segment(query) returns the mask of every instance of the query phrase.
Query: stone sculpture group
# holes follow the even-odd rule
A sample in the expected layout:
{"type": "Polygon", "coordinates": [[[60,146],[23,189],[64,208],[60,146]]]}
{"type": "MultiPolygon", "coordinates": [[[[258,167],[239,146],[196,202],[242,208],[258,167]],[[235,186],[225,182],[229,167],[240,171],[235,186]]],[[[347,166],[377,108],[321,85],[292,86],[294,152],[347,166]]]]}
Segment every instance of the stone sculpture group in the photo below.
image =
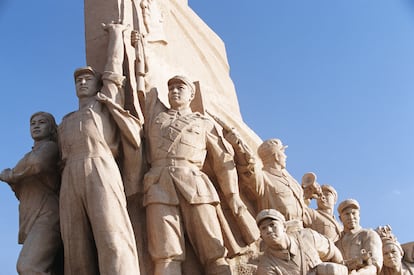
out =
{"type": "Polygon", "coordinates": [[[34,141],[33,149],[22,158],[15,167],[1,171],[0,180],[9,184],[19,200],[19,242],[23,245],[17,264],[18,274],[109,274],[353,274],[414,274],[414,243],[400,245],[388,226],[380,226],[376,231],[360,227],[360,204],[354,199],[343,200],[337,207],[342,226],[333,215],[338,196],[333,186],[318,184],[314,173],[305,173],[300,184],[286,170],[286,147],[280,139],[271,139],[258,144],[247,133],[245,125],[228,119],[213,107],[213,112],[207,111],[202,99],[202,83],[181,74],[182,68],[168,78],[163,87],[158,84],[157,71],[149,72],[144,43],[153,42],[167,44],[154,1],[141,1],[143,24],[140,30],[132,30],[125,22],[109,21],[100,27],[106,32],[106,62],[102,70],[88,66],[75,70],[74,78],[79,105],[78,110],[65,116],[58,127],[51,113],[37,112],[30,119],[31,135],[34,141]],[[162,89],[167,89],[168,105],[163,102],[162,89]],[[317,210],[309,207],[311,199],[317,200],[317,210]],[[131,63],[130,46],[134,49],[135,60],[131,63]],[[145,27],[147,36],[141,31],[145,27]]]}

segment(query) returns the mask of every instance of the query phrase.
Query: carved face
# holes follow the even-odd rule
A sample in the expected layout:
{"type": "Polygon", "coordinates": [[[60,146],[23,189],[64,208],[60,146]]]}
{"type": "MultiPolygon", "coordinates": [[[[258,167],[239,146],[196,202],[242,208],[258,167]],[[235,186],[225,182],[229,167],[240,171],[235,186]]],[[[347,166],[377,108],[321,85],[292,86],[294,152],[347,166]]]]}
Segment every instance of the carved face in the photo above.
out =
{"type": "Polygon", "coordinates": [[[334,207],[335,203],[335,199],[334,195],[330,192],[326,190],[324,190],[323,193],[323,198],[319,198],[317,201],[317,208],[321,210],[332,210],[334,207]]]}
{"type": "Polygon", "coordinates": [[[190,104],[194,97],[194,94],[191,88],[184,83],[182,82],[173,82],[175,83],[171,83],[168,87],[169,91],[168,95],[169,101],[170,104],[172,109],[180,109],[185,108],[190,106],[190,104]]]}
{"type": "Polygon", "coordinates": [[[85,73],[86,74],[81,74],[76,77],[75,81],[76,91],[78,98],[90,97],[95,95],[97,93],[98,89],[98,81],[94,75],[93,74],[85,73]]]}
{"type": "Polygon", "coordinates": [[[277,150],[275,153],[275,157],[277,162],[283,169],[286,168],[286,161],[287,157],[284,151],[285,150],[277,150]]]}
{"type": "Polygon", "coordinates": [[[286,247],[283,247],[286,242],[287,234],[286,236],[284,223],[278,220],[274,220],[269,218],[267,218],[260,223],[259,227],[261,236],[264,242],[269,246],[278,249],[283,249],[286,247]]]}
{"type": "Polygon", "coordinates": [[[394,245],[390,243],[388,243],[383,246],[383,252],[384,266],[395,269],[398,269],[401,265],[402,256],[400,250],[394,245]]]}
{"type": "Polygon", "coordinates": [[[345,208],[340,215],[340,218],[343,224],[345,232],[346,231],[347,231],[359,228],[360,216],[360,210],[352,207],[347,207],[349,208],[345,208]]]}
{"type": "Polygon", "coordinates": [[[46,139],[50,137],[51,131],[51,126],[49,121],[45,116],[41,115],[36,115],[31,119],[30,124],[30,130],[33,140],[38,141],[46,139]]]}

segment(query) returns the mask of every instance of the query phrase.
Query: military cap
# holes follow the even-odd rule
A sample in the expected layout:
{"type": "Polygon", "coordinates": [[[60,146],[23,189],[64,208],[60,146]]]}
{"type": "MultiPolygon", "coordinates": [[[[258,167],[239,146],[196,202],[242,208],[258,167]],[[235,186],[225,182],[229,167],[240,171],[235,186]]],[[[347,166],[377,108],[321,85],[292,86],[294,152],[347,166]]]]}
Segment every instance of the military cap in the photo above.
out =
{"type": "Polygon", "coordinates": [[[287,145],[283,145],[281,140],[276,138],[275,138],[264,141],[259,147],[258,146],[257,152],[259,156],[262,160],[266,159],[271,156],[273,156],[275,152],[278,152],[283,151],[288,147],[287,145]]]}
{"type": "Polygon", "coordinates": [[[339,204],[338,209],[338,213],[341,214],[343,210],[344,210],[349,207],[351,207],[359,210],[360,208],[360,206],[358,202],[354,199],[346,199],[339,204]]]}
{"type": "Polygon", "coordinates": [[[321,186],[321,188],[322,192],[327,191],[333,194],[334,196],[335,203],[337,200],[338,195],[336,190],[330,185],[325,184],[321,186]]]}
{"type": "Polygon", "coordinates": [[[265,209],[261,211],[260,211],[256,217],[256,221],[257,225],[261,225],[260,224],[263,220],[268,218],[270,219],[277,220],[283,222],[285,222],[286,221],[284,216],[278,211],[274,209],[265,209]]]}
{"type": "Polygon", "coordinates": [[[83,74],[90,74],[96,76],[94,77],[99,77],[99,74],[90,66],[84,66],[86,67],[81,67],[75,70],[74,73],[74,79],[76,80],[77,77],[83,74]]]}
{"type": "Polygon", "coordinates": [[[174,83],[178,83],[176,82],[183,83],[192,89],[193,93],[195,90],[194,84],[187,78],[187,77],[179,75],[176,75],[169,79],[167,83],[168,86],[172,85],[174,83]]]}

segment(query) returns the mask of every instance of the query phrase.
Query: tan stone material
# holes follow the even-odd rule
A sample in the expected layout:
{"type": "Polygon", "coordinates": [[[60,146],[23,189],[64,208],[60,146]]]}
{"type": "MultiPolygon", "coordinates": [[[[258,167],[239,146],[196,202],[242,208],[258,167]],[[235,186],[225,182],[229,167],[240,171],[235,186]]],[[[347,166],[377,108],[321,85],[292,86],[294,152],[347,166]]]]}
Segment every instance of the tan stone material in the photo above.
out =
{"type": "Polygon", "coordinates": [[[276,138],[262,141],[242,120],[223,42],[189,7],[187,0],[85,0],[85,30],[87,66],[75,70],[74,77],[79,108],[65,116],[58,129],[52,115],[43,112],[35,113],[30,120],[34,147],[12,168],[0,172],[0,180],[9,184],[19,200],[19,241],[23,246],[17,265],[18,274],[63,274],[60,254],[63,242],[65,275],[144,275],[281,274],[306,275],[385,274],[414,274],[414,242],[401,245],[392,236],[390,227],[378,227],[377,232],[360,227],[360,205],[356,199],[343,200],[337,207],[343,226],[339,225],[333,213],[339,195],[333,186],[316,182],[316,173],[304,173],[301,186],[286,169],[286,145],[276,138]],[[316,201],[317,209],[309,208],[312,199],[316,201]]]}
{"type": "Polygon", "coordinates": [[[414,274],[414,263],[408,261],[403,258],[404,254],[405,254],[403,248],[394,235],[390,226],[386,225],[387,226],[380,226],[376,228],[376,231],[379,235],[382,241],[383,262],[383,266],[380,275],[410,275],[414,274]]]}
{"type": "Polygon", "coordinates": [[[195,90],[191,80],[183,76],[175,76],[168,81],[170,108],[165,107],[160,101],[155,93],[147,95],[147,103],[145,116],[146,136],[150,169],[144,179],[144,203],[146,211],[149,245],[149,251],[155,264],[154,274],[182,274],[182,263],[185,259],[185,233],[206,274],[230,274],[230,268],[225,260],[226,252],[221,227],[221,207],[218,191],[223,194],[223,198],[230,208],[234,216],[239,216],[246,208],[239,196],[237,176],[231,148],[219,133],[213,122],[208,118],[199,113],[194,113],[189,106],[195,95],[195,90]],[[208,162],[217,180],[219,191],[215,187],[210,179],[202,170],[204,163],[208,162]]]}
{"type": "Polygon", "coordinates": [[[310,229],[300,229],[287,233],[287,225],[282,214],[278,211],[274,209],[263,209],[258,215],[256,219],[265,247],[264,253],[259,260],[257,275],[280,274],[339,274],[348,274],[346,267],[342,265],[342,256],[340,252],[333,242],[324,236],[310,229]],[[322,260],[326,262],[331,261],[332,263],[326,263],[322,264],[322,260]]]}
{"type": "Polygon", "coordinates": [[[125,154],[120,152],[120,140],[140,146],[140,137],[132,127],[140,128],[136,119],[123,110],[123,84],[122,67],[124,51],[123,44],[123,33],[125,26],[118,24],[111,23],[103,26],[109,37],[106,68],[102,76],[92,68],[88,67],[75,71],[75,79],[76,93],[79,100],[79,109],[65,116],[59,128],[59,140],[64,166],[62,174],[62,182],[60,202],[61,226],[65,255],[65,274],[126,274],[140,274],[134,235],[127,209],[123,183],[118,165],[115,158],[125,154]]]}
{"type": "Polygon", "coordinates": [[[54,118],[51,114],[44,112],[37,112],[31,116],[30,123],[30,130],[34,143],[33,149],[22,158],[14,168],[10,168],[3,170],[0,174],[0,180],[8,183],[19,200],[19,235],[18,240],[19,244],[23,244],[17,263],[17,270],[19,274],[51,274],[52,270],[57,274],[61,274],[59,269],[55,269],[54,263],[59,255],[59,251],[62,247],[60,238],[59,219],[59,198],[60,176],[58,166],[59,158],[59,154],[57,142],[57,126],[54,118]]]}
{"type": "MultiPolygon", "coordinates": [[[[255,160],[256,165],[252,165],[248,168],[241,167],[237,168],[242,171],[247,170],[245,173],[239,173],[242,182],[255,194],[257,202],[257,207],[258,211],[265,209],[276,209],[282,213],[287,220],[293,220],[308,221],[309,219],[307,211],[302,188],[299,184],[289,173],[286,169],[286,158],[285,149],[287,146],[283,145],[280,139],[271,139],[263,142],[258,149],[258,154],[263,164],[263,169],[255,160]]],[[[237,158],[240,159],[247,159],[254,158],[254,156],[243,156],[247,151],[249,155],[249,150],[242,150],[246,145],[241,146],[244,142],[237,131],[233,131],[233,133],[226,136],[235,149],[237,158]]]]}
{"type": "Polygon", "coordinates": [[[302,186],[304,190],[305,202],[308,198],[309,204],[310,202],[309,198],[312,198],[316,199],[317,206],[316,210],[308,207],[306,210],[310,219],[307,222],[306,226],[320,233],[336,243],[343,229],[339,222],[336,219],[334,215],[334,207],[337,201],[338,195],[335,189],[331,186],[326,184],[321,186],[316,182],[316,175],[311,172],[305,174],[302,178],[302,186]]]}
{"type": "Polygon", "coordinates": [[[145,91],[157,88],[161,102],[168,106],[168,90],[165,84],[171,76],[179,74],[184,75],[193,81],[200,83],[200,98],[196,98],[192,103],[192,109],[202,113],[206,109],[232,125],[240,125],[240,133],[251,148],[255,148],[261,143],[261,139],[243,122],[239,108],[235,88],[230,76],[228,63],[224,43],[194,12],[185,0],[136,0],[130,1],[112,0],[108,1],[98,0],[85,0],[85,27],[86,55],[87,63],[99,71],[103,71],[106,56],[107,40],[105,32],[99,27],[102,22],[119,19],[125,24],[129,24],[143,38],[141,51],[137,54],[131,45],[128,35],[125,36],[126,64],[130,73],[127,77],[127,81],[131,83],[131,91],[127,91],[127,106],[130,100],[136,104],[139,96],[135,93],[141,89],[145,81],[145,91]],[[134,78],[133,74],[143,76],[134,78]],[[134,63],[137,57],[138,64],[134,63]]]}
{"type": "Polygon", "coordinates": [[[370,229],[365,229],[360,226],[360,204],[354,199],[347,199],[339,204],[338,209],[340,219],[343,224],[344,230],[336,244],[343,256],[345,264],[347,265],[350,274],[379,274],[381,270],[383,261],[382,252],[382,245],[381,240],[377,233],[370,229]]]}

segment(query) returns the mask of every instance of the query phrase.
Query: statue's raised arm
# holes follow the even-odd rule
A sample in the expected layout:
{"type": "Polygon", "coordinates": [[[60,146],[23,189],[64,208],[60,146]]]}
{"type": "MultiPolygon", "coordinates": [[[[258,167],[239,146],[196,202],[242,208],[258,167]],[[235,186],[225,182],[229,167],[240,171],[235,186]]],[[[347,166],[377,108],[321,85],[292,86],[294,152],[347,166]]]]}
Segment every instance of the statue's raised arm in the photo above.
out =
{"type": "Polygon", "coordinates": [[[124,77],[121,73],[124,53],[123,33],[127,27],[114,22],[102,25],[108,34],[107,62],[102,77],[100,73],[88,66],[76,70],[74,74],[80,109],[67,115],[59,126],[59,140],[64,165],[62,175],[60,206],[62,235],[65,253],[65,274],[140,274],[134,233],[126,206],[126,196],[138,192],[139,186],[138,178],[131,174],[131,164],[137,171],[136,160],[141,156],[135,152],[140,150],[140,125],[138,120],[132,116],[124,108],[123,91],[124,77]],[[135,158],[126,152],[127,148],[133,150],[132,154],[135,158]]]}

